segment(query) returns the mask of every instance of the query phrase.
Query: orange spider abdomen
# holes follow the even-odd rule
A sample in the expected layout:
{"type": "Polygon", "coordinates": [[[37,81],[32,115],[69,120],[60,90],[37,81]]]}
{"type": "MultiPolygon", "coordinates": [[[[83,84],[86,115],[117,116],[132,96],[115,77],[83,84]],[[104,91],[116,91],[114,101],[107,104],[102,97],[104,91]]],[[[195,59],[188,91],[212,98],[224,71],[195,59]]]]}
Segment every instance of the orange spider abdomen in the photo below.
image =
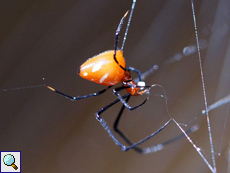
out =
{"type": "Polygon", "coordinates": [[[84,63],[82,64],[78,70],[78,73],[81,77],[99,84],[109,86],[118,84],[121,80],[124,75],[124,70],[119,66],[121,65],[124,69],[125,67],[125,59],[124,59],[122,50],[117,50],[116,53],[116,58],[119,64],[118,65],[114,59],[114,50],[110,50],[99,54],[89,59],[84,63]]]}

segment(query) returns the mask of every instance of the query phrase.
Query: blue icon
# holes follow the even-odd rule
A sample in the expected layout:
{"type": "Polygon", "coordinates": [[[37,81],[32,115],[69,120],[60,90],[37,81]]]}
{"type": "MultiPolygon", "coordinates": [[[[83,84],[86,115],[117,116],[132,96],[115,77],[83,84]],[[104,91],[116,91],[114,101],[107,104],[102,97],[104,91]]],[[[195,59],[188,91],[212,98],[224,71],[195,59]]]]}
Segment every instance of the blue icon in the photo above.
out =
{"type": "Polygon", "coordinates": [[[15,159],[13,155],[12,154],[8,154],[4,156],[3,160],[4,164],[8,166],[12,166],[16,171],[18,168],[14,163],[15,163],[15,159]]]}
{"type": "Polygon", "coordinates": [[[0,173],[13,173],[18,172],[16,173],[21,173],[21,151],[0,151],[0,173]]]}

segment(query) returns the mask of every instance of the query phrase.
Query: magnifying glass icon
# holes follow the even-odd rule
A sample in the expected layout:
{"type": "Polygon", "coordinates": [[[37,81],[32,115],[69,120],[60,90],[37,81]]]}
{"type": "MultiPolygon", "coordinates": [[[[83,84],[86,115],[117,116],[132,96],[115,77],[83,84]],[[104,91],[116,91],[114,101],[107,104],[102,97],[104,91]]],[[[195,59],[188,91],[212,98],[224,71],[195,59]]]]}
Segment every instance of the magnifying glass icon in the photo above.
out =
{"type": "Polygon", "coordinates": [[[9,154],[8,154],[4,156],[3,160],[4,164],[8,166],[12,166],[16,171],[18,168],[15,164],[15,159],[13,155],[9,154]]]}

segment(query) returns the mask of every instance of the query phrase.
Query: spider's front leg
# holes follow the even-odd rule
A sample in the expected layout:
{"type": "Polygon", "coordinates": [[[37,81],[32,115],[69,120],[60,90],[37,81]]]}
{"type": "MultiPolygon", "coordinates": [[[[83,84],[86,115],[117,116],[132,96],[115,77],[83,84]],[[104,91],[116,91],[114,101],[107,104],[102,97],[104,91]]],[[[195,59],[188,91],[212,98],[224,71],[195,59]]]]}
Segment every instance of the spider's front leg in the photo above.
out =
{"type": "Polygon", "coordinates": [[[77,100],[86,98],[100,95],[101,94],[102,94],[110,88],[113,86],[110,86],[102,90],[95,93],[90,94],[88,95],[80,96],[74,97],[76,96],[70,96],[59,91],[58,91],[55,89],[49,86],[45,86],[52,91],[53,91],[69,99],[73,101],[77,101],[77,100]]]}
{"type": "Polygon", "coordinates": [[[145,102],[149,99],[147,98],[140,104],[134,107],[132,107],[124,100],[125,99],[121,97],[121,95],[116,91],[120,91],[120,90],[132,87],[132,86],[125,87],[124,86],[114,89],[113,90],[114,95],[116,95],[118,99],[122,102],[124,106],[130,110],[133,110],[143,105],[144,103],[145,105],[145,102]]]}

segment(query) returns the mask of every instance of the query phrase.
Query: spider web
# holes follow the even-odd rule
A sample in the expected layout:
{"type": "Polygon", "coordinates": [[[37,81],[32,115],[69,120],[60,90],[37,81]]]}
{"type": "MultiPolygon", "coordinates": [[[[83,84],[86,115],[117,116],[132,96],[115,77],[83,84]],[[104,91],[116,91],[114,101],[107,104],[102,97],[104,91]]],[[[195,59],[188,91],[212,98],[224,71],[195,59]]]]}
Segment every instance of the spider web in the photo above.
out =
{"type": "MultiPolygon", "coordinates": [[[[1,103],[0,130],[1,137],[0,150],[20,150],[28,159],[35,155],[31,160],[32,165],[26,165],[24,169],[33,172],[40,172],[40,167],[46,172],[82,171],[107,172],[176,172],[211,172],[208,167],[187,140],[181,139],[167,146],[161,151],[143,157],[133,153],[121,153],[94,118],[94,113],[115,99],[110,92],[97,98],[74,103],[55,95],[44,88],[42,77],[46,78],[46,83],[56,87],[62,91],[74,95],[81,95],[100,90],[101,86],[76,78],[76,68],[88,57],[113,47],[113,36],[118,23],[124,12],[131,7],[131,2],[115,1],[104,1],[99,3],[94,1],[81,1],[65,3],[61,1],[48,1],[39,5],[34,2],[26,5],[2,3],[6,10],[11,6],[10,10],[2,11],[2,16],[6,16],[7,11],[20,11],[19,15],[8,15],[11,22],[3,22],[0,47],[1,51],[1,86],[2,90],[0,98],[1,103]],[[64,158],[69,155],[72,159],[69,163],[65,162],[64,158]],[[47,164],[48,160],[53,164],[55,168],[47,164]],[[37,163],[38,167],[31,169],[37,163]],[[100,163],[94,164],[97,159],[100,163]],[[108,17],[103,16],[108,13],[108,17]],[[47,160],[43,158],[47,155],[47,160]],[[91,157],[87,156],[89,152],[91,157]]],[[[227,98],[223,106],[210,110],[209,114],[213,145],[213,153],[211,153],[209,132],[206,117],[202,112],[205,108],[196,41],[194,31],[193,17],[190,1],[153,1],[137,2],[124,51],[127,64],[141,70],[142,72],[157,64],[160,68],[145,80],[147,84],[160,84],[166,91],[168,103],[167,105],[169,113],[185,131],[196,124],[200,126],[199,130],[189,135],[192,141],[200,150],[209,164],[213,167],[213,158],[216,162],[217,172],[229,172],[229,134],[229,103],[227,98]]],[[[229,77],[229,1],[204,1],[194,1],[202,65],[208,106],[229,95],[230,82],[229,77]]],[[[150,127],[159,128],[168,118],[165,103],[159,95],[163,95],[162,90],[154,87],[151,91],[151,100],[145,108],[133,112],[126,111],[121,126],[135,141],[153,131],[150,127]],[[143,131],[136,131],[132,130],[139,122],[143,131]],[[143,127],[148,127],[145,131],[143,127]]],[[[182,133],[174,123],[145,145],[156,144],[182,133]]],[[[114,119],[109,117],[120,108],[120,104],[105,115],[111,125],[114,119]]],[[[25,159],[24,163],[29,161],[25,159]]]]}

